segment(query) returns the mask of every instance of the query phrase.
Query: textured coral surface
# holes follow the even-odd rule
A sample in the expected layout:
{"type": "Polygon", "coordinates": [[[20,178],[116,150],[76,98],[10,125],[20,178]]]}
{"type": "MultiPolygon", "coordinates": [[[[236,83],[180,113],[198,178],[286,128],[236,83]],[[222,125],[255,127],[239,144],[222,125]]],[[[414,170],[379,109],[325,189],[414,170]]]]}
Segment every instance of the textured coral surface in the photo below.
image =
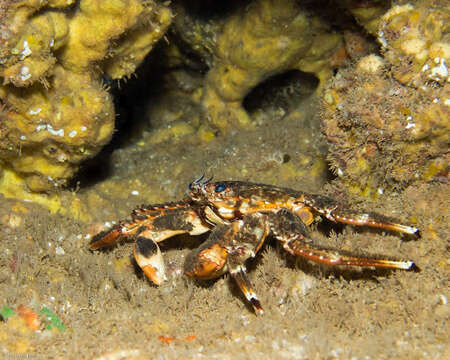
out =
{"type": "Polygon", "coordinates": [[[448,69],[450,58],[450,10],[447,3],[439,1],[427,1],[423,0],[393,7],[381,17],[377,35],[385,58],[391,66],[391,71],[396,80],[406,85],[410,85],[425,90],[427,86],[432,86],[436,83],[443,87],[450,82],[450,78],[448,69]]]}
{"type": "Polygon", "coordinates": [[[13,176],[20,182],[22,178],[31,191],[49,191],[64,183],[73,176],[82,161],[95,155],[110,139],[114,129],[115,114],[112,99],[102,82],[104,73],[115,79],[130,76],[171,22],[171,11],[151,1],[125,0],[103,1],[83,0],[76,3],[72,1],[18,1],[4,2],[2,31],[0,37],[1,48],[0,59],[0,102],[2,109],[0,116],[0,166],[7,174],[0,182],[0,191],[5,194],[15,193],[19,197],[26,197],[19,186],[12,190],[7,178],[13,176]]]}
{"type": "Polygon", "coordinates": [[[385,64],[380,57],[364,58],[353,68],[340,71],[327,88],[325,99],[325,111],[323,115],[323,127],[330,144],[330,160],[335,173],[350,185],[372,194],[394,188],[400,189],[420,179],[429,180],[447,177],[448,157],[448,135],[450,130],[449,107],[445,100],[450,97],[449,86],[433,86],[424,90],[408,87],[385,75],[385,64]],[[378,67],[376,72],[372,72],[372,66],[378,67]],[[370,71],[365,71],[368,66],[370,71]]]}
{"type": "Polygon", "coordinates": [[[395,5],[379,20],[378,40],[381,45],[382,56],[371,55],[364,58],[354,65],[340,71],[332,80],[324,93],[323,129],[329,141],[331,165],[336,174],[353,189],[371,195],[382,193],[387,189],[401,189],[420,179],[428,181],[432,180],[445,181],[448,177],[449,157],[448,152],[450,124],[450,87],[448,69],[450,58],[449,30],[450,10],[439,2],[418,1],[413,4],[395,5]]]}
{"type": "Polygon", "coordinates": [[[322,81],[330,76],[335,63],[334,55],[342,50],[342,36],[331,30],[329,25],[318,16],[300,5],[294,0],[271,1],[267,0],[252,1],[248,6],[239,8],[221,22],[219,27],[203,26],[197,22],[181,22],[192,33],[183,37],[195,49],[199,48],[201,54],[210,52],[212,58],[209,71],[206,78],[202,103],[206,120],[216,128],[227,132],[234,126],[251,127],[251,120],[242,105],[245,96],[256,86],[271,76],[295,69],[315,74],[322,81]],[[198,42],[204,41],[202,35],[213,39],[206,51],[198,42]]]}

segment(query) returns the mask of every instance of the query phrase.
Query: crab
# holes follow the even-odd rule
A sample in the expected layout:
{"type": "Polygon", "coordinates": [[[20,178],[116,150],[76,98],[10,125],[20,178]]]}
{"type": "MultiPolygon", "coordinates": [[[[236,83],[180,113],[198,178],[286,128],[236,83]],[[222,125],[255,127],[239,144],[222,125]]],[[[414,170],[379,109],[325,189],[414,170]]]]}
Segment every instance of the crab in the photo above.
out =
{"type": "Polygon", "coordinates": [[[280,241],[284,250],[293,255],[326,265],[333,265],[397,269],[412,271],[420,271],[413,261],[392,260],[367,257],[351,256],[334,251],[315,247],[310,240],[310,232],[308,228],[318,217],[322,216],[333,222],[369,227],[409,234],[416,237],[420,236],[417,227],[400,224],[396,221],[375,213],[360,213],[346,209],[330,198],[275,186],[237,181],[226,181],[212,182],[202,176],[189,185],[188,198],[178,202],[138,207],[132,212],[130,220],[121,221],[109,229],[101,232],[93,237],[89,247],[93,250],[113,244],[121,238],[132,238],[136,240],[133,250],[134,258],[148,279],[157,286],[167,279],[164,264],[158,243],[179,234],[199,235],[210,231],[208,239],[186,257],[184,269],[187,276],[198,279],[214,279],[228,272],[235,281],[245,297],[252,306],[257,314],[263,314],[263,308],[247,276],[246,261],[256,256],[270,235],[280,241]]]}

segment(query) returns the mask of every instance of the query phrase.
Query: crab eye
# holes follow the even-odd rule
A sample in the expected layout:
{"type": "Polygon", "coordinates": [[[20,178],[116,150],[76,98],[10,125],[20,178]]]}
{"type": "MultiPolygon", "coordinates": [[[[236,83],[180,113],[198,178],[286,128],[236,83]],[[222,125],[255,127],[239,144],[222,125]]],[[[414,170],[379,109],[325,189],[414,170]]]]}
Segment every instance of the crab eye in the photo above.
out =
{"type": "Polygon", "coordinates": [[[216,184],[215,191],[216,192],[218,193],[224,191],[226,189],[226,185],[224,184],[218,184],[217,186],[216,184]]]}
{"type": "Polygon", "coordinates": [[[193,190],[193,185],[191,182],[188,187],[190,189],[188,190],[193,190]]]}

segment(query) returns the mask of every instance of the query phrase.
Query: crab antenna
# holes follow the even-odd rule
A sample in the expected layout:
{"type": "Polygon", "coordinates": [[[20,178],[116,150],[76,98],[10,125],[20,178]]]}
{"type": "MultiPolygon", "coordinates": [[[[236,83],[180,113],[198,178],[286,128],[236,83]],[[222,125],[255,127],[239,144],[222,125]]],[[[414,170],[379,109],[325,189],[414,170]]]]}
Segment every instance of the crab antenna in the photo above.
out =
{"type": "Polygon", "coordinates": [[[208,185],[206,184],[210,183],[214,176],[211,176],[211,177],[203,182],[202,185],[203,186],[208,185]]]}
{"type": "Polygon", "coordinates": [[[197,184],[204,178],[205,174],[202,174],[201,176],[193,181],[193,184],[197,184]]]}

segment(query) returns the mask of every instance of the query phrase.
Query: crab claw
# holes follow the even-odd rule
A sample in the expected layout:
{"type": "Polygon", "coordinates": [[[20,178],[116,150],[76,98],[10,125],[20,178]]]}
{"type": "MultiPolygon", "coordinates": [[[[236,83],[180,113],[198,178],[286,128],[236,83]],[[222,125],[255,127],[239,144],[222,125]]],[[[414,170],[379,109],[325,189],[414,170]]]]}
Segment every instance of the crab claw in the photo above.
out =
{"type": "Polygon", "coordinates": [[[133,249],[133,253],[136,261],[139,266],[143,271],[147,278],[153,282],[154,284],[159,285],[163,282],[167,280],[164,262],[159,246],[152,240],[148,238],[140,237],[139,236],[133,249]]]}
{"type": "Polygon", "coordinates": [[[213,244],[212,246],[200,249],[188,255],[185,264],[185,274],[190,277],[205,280],[217,278],[225,272],[225,267],[227,255],[226,249],[217,244],[213,244]]]}

